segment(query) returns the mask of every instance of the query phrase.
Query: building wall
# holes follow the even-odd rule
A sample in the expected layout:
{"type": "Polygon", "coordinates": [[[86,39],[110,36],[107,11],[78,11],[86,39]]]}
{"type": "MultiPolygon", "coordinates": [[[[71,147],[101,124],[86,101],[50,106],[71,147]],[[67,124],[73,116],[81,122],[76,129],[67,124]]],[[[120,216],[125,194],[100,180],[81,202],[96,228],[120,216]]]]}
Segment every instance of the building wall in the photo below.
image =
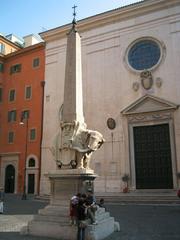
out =
{"type": "MultiPolygon", "coordinates": [[[[99,176],[95,182],[95,190],[99,192],[122,192],[124,185],[120,177],[127,173],[133,176],[131,149],[132,149],[130,131],[131,124],[129,124],[127,116],[122,114],[122,110],[129,106],[138,99],[147,94],[172,102],[176,105],[180,103],[179,86],[180,64],[178,43],[180,39],[180,6],[179,1],[173,1],[159,0],[157,1],[147,1],[114,11],[95,16],[91,18],[80,21],[78,30],[82,38],[82,62],[83,96],[85,121],[89,129],[95,129],[102,133],[106,141],[102,147],[93,155],[92,159],[91,166],[99,176]],[[158,41],[162,48],[162,58],[160,64],[156,69],[152,70],[153,82],[151,89],[147,90],[143,88],[140,78],[140,72],[134,72],[128,65],[126,61],[126,53],[129,46],[138,39],[149,37],[158,41]],[[108,129],[107,124],[107,118],[114,118],[117,127],[113,130],[108,129]],[[139,89],[134,91],[133,84],[137,82],[139,89]],[[160,78],[162,85],[159,87],[157,83],[160,78]]],[[[44,126],[42,156],[42,160],[41,193],[49,193],[48,179],[45,175],[48,171],[57,168],[50,150],[59,127],[60,116],[60,108],[63,102],[63,95],[65,72],[66,40],[65,32],[69,31],[65,28],[61,28],[46,32],[42,36],[46,42],[46,58],[45,73],[46,83],[44,107],[44,126]]],[[[173,189],[178,186],[177,172],[180,171],[179,151],[180,123],[180,111],[177,109],[172,111],[172,116],[167,121],[168,123],[173,122],[171,129],[171,137],[174,143],[172,148],[173,168],[173,189]]],[[[150,125],[161,122],[162,115],[158,122],[153,119],[147,123],[150,125]]],[[[132,178],[129,185],[132,190],[136,188],[132,178]]],[[[145,121],[140,122],[144,125],[145,121]]]]}
{"type": "Polygon", "coordinates": [[[15,51],[19,50],[20,48],[16,45],[12,43],[9,42],[11,41],[6,40],[5,42],[4,37],[1,37],[0,35],[0,45],[1,43],[4,44],[5,50],[6,51],[2,54],[6,55],[15,51]]]}
{"type": "Polygon", "coordinates": [[[0,145],[0,153],[1,171],[0,175],[1,185],[5,188],[5,170],[7,165],[12,164],[15,168],[16,173],[15,180],[15,191],[13,192],[19,193],[23,191],[25,160],[26,157],[26,185],[28,185],[28,181],[27,179],[29,171],[34,172],[36,176],[35,183],[35,193],[37,193],[39,189],[40,157],[40,148],[42,124],[42,106],[44,75],[44,44],[41,43],[8,55],[4,58],[4,71],[1,86],[3,90],[3,100],[0,106],[1,121],[0,145]],[[30,113],[27,126],[27,120],[24,119],[24,125],[20,125],[22,112],[29,109],[30,113]],[[16,109],[16,120],[13,122],[8,122],[8,111],[11,111],[16,109]],[[27,86],[31,86],[32,94],[30,99],[25,99],[25,89],[27,86]],[[10,72],[11,67],[17,64],[21,64],[21,71],[14,73],[10,72]],[[31,155],[36,161],[36,165],[29,170],[28,161],[31,155]],[[8,143],[8,131],[14,131],[14,143],[8,143]],[[16,92],[14,101],[10,102],[9,99],[9,93],[13,88],[16,92]],[[36,136],[35,140],[30,140],[30,129],[36,129],[36,136]],[[39,66],[35,68],[33,65],[33,61],[35,58],[39,58],[39,66]],[[27,151],[26,148],[26,142],[27,144],[27,151]]]}

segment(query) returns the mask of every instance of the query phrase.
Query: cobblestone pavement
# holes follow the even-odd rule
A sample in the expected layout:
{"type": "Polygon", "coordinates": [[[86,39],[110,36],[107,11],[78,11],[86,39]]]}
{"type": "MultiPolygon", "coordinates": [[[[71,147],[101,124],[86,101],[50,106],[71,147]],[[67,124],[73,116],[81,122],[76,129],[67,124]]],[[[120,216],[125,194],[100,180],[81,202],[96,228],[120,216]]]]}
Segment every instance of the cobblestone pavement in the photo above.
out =
{"type": "MultiPolygon", "coordinates": [[[[113,234],[105,240],[180,240],[180,204],[164,205],[140,205],[132,204],[127,205],[115,204],[113,205],[107,204],[107,210],[110,212],[111,216],[115,217],[116,221],[119,221],[121,226],[121,231],[113,234]]],[[[0,240],[51,240],[53,239],[40,237],[24,236],[20,235],[19,232],[22,226],[26,225],[28,221],[32,219],[33,215],[37,213],[38,209],[42,208],[46,206],[47,202],[38,200],[28,197],[28,200],[21,200],[20,196],[12,195],[6,195],[5,202],[5,210],[4,214],[0,214],[0,240]]]]}
{"type": "Polygon", "coordinates": [[[180,240],[180,205],[154,205],[148,204],[150,205],[118,205],[110,206],[110,211],[112,216],[119,221],[121,226],[121,230],[119,233],[115,233],[105,240],[180,240]]]}

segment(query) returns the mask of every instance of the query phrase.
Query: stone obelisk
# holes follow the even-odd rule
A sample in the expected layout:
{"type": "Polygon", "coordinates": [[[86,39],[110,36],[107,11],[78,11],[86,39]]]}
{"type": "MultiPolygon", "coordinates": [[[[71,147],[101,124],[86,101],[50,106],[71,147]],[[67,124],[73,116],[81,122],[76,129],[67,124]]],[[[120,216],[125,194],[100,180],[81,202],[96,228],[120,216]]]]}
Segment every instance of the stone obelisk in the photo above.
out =
{"type": "Polygon", "coordinates": [[[81,50],[81,38],[77,30],[75,17],[72,23],[72,27],[67,36],[66,64],[65,74],[64,95],[62,118],[60,125],[61,127],[59,134],[56,138],[55,144],[53,149],[54,157],[56,161],[59,168],[65,169],[71,168],[80,170],[84,172],[93,172],[93,170],[89,168],[89,163],[92,153],[98,149],[102,145],[104,141],[102,134],[97,131],[87,129],[87,126],[84,120],[83,107],[82,80],[82,73],[81,50]]]}
{"type": "MultiPolygon", "coordinates": [[[[82,193],[86,193],[89,188],[93,191],[93,183],[96,176],[93,170],[89,168],[89,163],[92,153],[98,149],[103,144],[104,140],[102,134],[96,131],[87,129],[87,127],[84,121],[83,108],[81,56],[81,39],[76,29],[75,12],[71,29],[67,36],[66,69],[65,74],[64,98],[62,119],[58,135],[55,138],[55,143],[52,148],[52,152],[57,163],[57,169],[48,173],[51,186],[50,204],[40,211],[22,232],[32,235],[43,236],[64,240],[76,240],[77,232],[77,226],[70,226],[69,211],[69,205],[71,197],[79,192],[82,193]]],[[[96,213],[96,218],[99,223],[98,225],[88,225],[86,232],[86,240],[100,240],[111,234],[114,230],[115,223],[113,218],[103,209],[99,208],[96,213]]]]}
{"type": "Polygon", "coordinates": [[[82,85],[82,73],[81,52],[81,39],[79,33],[77,32],[75,19],[74,18],[72,28],[68,34],[67,42],[66,59],[65,79],[64,94],[63,112],[62,121],[65,122],[72,122],[76,120],[80,122],[84,122],[83,107],[82,85]]]}

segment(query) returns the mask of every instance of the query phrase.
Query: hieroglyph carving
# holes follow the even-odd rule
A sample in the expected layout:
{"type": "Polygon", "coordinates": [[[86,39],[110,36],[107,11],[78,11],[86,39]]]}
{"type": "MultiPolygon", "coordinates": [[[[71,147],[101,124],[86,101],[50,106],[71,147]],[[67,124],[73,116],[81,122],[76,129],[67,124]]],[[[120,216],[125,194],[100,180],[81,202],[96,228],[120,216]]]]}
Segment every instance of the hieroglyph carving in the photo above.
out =
{"type": "Polygon", "coordinates": [[[52,148],[51,147],[51,152],[52,152],[59,168],[63,167],[82,168],[89,168],[89,164],[92,153],[98,149],[103,144],[104,140],[102,134],[97,131],[95,131],[87,129],[87,127],[85,123],[81,123],[77,121],[72,121],[74,122],[70,123],[61,122],[61,129],[58,133],[56,137],[52,148]]]}

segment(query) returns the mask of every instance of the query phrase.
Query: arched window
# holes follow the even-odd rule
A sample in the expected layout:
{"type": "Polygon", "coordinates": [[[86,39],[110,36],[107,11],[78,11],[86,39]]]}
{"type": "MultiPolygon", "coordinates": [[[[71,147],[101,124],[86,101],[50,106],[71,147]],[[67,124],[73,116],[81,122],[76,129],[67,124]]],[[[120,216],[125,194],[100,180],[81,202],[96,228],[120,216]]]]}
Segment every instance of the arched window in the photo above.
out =
{"type": "Polygon", "coordinates": [[[34,158],[30,158],[28,163],[28,167],[35,167],[35,159],[34,158]]]}

